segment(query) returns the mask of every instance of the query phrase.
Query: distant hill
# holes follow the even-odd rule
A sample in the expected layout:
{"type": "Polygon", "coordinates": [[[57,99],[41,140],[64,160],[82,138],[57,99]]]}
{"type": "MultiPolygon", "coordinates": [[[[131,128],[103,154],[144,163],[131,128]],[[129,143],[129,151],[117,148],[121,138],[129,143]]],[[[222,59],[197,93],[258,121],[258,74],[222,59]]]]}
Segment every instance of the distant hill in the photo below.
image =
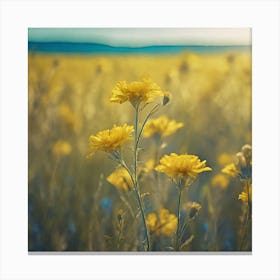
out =
{"type": "Polygon", "coordinates": [[[237,51],[250,50],[250,47],[246,46],[165,46],[167,45],[159,46],[133,47],[115,47],[103,44],[91,43],[64,42],[38,42],[28,41],[28,52],[53,53],[58,53],[81,54],[153,54],[176,53],[184,51],[189,51],[202,53],[211,52],[218,52],[234,50],[237,51]]]}

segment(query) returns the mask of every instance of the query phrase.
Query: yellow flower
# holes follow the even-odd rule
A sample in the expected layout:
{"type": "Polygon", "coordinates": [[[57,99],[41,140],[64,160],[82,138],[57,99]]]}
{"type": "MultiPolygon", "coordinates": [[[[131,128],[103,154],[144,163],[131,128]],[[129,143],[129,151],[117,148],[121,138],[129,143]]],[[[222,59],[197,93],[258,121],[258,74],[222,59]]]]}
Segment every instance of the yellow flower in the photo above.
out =
{"type": "Polygon", "coordinates": [[[74,113],[68,105],[64,103],[62,103],[58,108],[58,113],[61,120],[67,125],[72,128],[74,128],[76,125],[76,119],[74,113]]]}
{"type": "Polygon", "coordinates": [[[133,188],[133,183],[131,178],[128,172],[125,168],[122,167],[117,169],[107,177],[107,181],[120,190],[124,190],[126,191],[133,188]]]}
{"type": "Polygon", "coordinates": [[[189,218],[193,219],[192,218],[198,213],[198,211],[202,208],[200,204],[196,202],[191,202],[189,205],[190,209],[189,214],[189,218]]]}
{"type": "Polygon", "coordinates": [[[134,106],[138,106],[141,102],[146,103],[148,103],[152,101],[156,98],[165,96],[165,94],[157,84],[153,82],[149,79],[144,79],[141,81],[136,81],[129,83],[125,81],[121,81],[116,84],[112,91],[112,95],[110,99],[111,102],[119,103],[121,104],[127,101],[132,102],[130,103],[134,106]]]}
{"type": "Polygon", "coordinates": [[[176,232],[178,224],[178,220],[176,216],[175,215],[170,213],[167,209],[163,208],[160,211],[159,215],[155,213],[151,213],[147,215],[147,225],[153,233],[157,236],[161,234],[168,236],[170,236],[174,233],[176,232]]]}
{"type": "Polygon", "coordinates": [[[241,200],[246,203],[248,202],[248,194],[244,192],[243,191],[240,195],[239,193],[238,199],[241,200]]]}
{"type": "Polygon", "coordinates": [[[145,161],[145,167],[144,165],[143,171],[147,173],[153,170],[154,170],[155,165],[155,161],[153,159],[149,159],[146,163],[145,161]]]}
{"type": "Polygon", "coordinates": [[[159,229],[157,228],[159,227],[158,224],[158,218],[156,213],[149,213],[146,218],[147,225],[150,229],[152,231],[157,235],[161,234],[160,233],[159,229]]]}
{"type": "MultiPolygon", "coordinates": [[[[246,191],[241,192],[238,197],[238,199],[244,201],[242,202],[248,203],[248,191],[246,188],[246,191]]],[[[249,202],[252,203],[252,184],[249,184],[249,202]]]]}
{"type": "Polygon", "coordinates": [[[217,186],[221,188],[222,189],[226,189],[228,187],[229,183],[229,179],[226,175],[222,174],[216,174],[211,180],[212,187],[213,186],[217,186]]]}
{"type": "Polygon", "coordinates": [[[178,123],[174,120],[170,120],[165,116],[163,115],[158,118],[154,119],[150,119],[146,124],[145,129],[144,127],[143,137],[147,138],[152,136],[155,134],[162,135],[160,136],[165,137],[173,134],[180,128],[184,126],[185,125],[181,122],[178,123]]]}
{"type": "Polygon", "coordinates": [[[218,158],[218,163],[222,166],[224,166],[232,162],[233,160],[233,156],[231,154],[225,153],[223,153],[219,155],[218,158]]]}
{"type": "Polygon", "coordinates": [[[210,171],[213,170],[209,167],[206,167],[206,160],[202,161],[197,157],[199,156],[184,154],[180,155],[174,154],[176,153],[172,153],[169,155],[165,155],[162,159],[161,157],[160,164],[154,169],[159,172],[165,173],[168,177],[173,178],[187,179],[189,177],[193,179],[196,178],[199,173],[206,171],[210,171]]]}
{"type": "Polygon", "coordinates": [[[93,156],[95,152],[101,150],[109,153],[114,151],[121,147],[124,143],[132,139],[131,133],[134,131],[133,126],[129,126],[126,124],[122,125],[124,126],[118,126],[114,125],[112,129],[110,131],[109,129],[98,132],[95,136],[91,135],[89,139],[89,153],[90,151],[89,157],[93,156]]]}
{"type": "Polygon", "coordinates": [[[239,171],[235,165],[236,164],[231,163],[231,164],[226,165],[222,170],[223,173],[228,175],[232,177],[234,177],[238,175],[239,173],[239,171]]]}
{"type": "Polygon", "coordinates": [[[59,140],[53,145],[52,150],[53,154],[58,155],[56,156],[61,155],[69,155],[72,151],[72,147],[67,141],[59,140]]]}
{"type": "Polygon", "coordinates": [[[160,211],[159,217],[161,229],[161,233],[167,236],[171,236],[177,229],[178,221],[177,217],[173,214],[169,213],[170,212],[166,209],[162,208],[160,211]]]}
{"type": "Polygon", "coordinates": [[[233,177],[237,176],[238,175],[243,179],[247,179],[251,178],[252,174],[252,147],[247,144],[242,147],[242,151],[237,153],[235,157],[236,157],[236,159],[235,163],[231,163],[225,166],[222,170],[222,172],[233,177]]]}

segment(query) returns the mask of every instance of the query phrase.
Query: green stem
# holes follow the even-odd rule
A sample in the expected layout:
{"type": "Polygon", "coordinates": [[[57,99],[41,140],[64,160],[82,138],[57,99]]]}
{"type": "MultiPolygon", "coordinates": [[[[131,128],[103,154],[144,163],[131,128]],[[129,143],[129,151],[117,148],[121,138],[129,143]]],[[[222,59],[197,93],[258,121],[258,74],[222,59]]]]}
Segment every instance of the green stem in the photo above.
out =
{"type": "MultiPolygon", "coordinates": [[[[156,112],[159,107],[159,104],[158,104],[154,106],[150,112],[146,117],[140,129],[139,135],[135,134],[137,136],[136,145],[138,146],[142,133],[147,122],[152,115],[156,112]]],[[[136,108],[136,110],[138,113],[139,116],[139,108],[136,108]]]]}
{"type": "Polygon", "coordinates": [[[135,129],[134,150],[134,185],[135,191],[141,214],[143,222],[146,240],[147,246],[147,250],[150,251],[150,245],[147,227],[146,222],[145,215],[142,202],[138,184],[138,145],[140,137],[141,136],[138,137],[139,114],[139,106],[136,106],[135,109],[135,124],[134,131],[135,129]]]}
{"type": "MultiPolygon", "coordinates": [[[[162,200],[162,198],[163,186],[160,186],[159,175],[159,173],[158,172],[154,172],[155,186],[155,191],[157,194],[155,197],[155,205],[157,210],[159,211],[162,200]]],[[[155,165],[158,164],[159,160],[160,152],[161,141],[161,137],[159,136],[160,137],[155,137],[155,145],[156,143],[155,152],[154,161],[155,165]]]]}
{"type": "Polygon", "coordinates": [[[182,191],[181,186],[179,186],[179,190],[178,205],[177,211],[178,223],[176,234],[176,250],[179,250],[180,245],[179,242],[179,238],[180,222],[180,211],[181,201],[181,197],[182,191]]]}
{"type": "Polygon", "coordinates": [[[125,168],[129,175],[133,183],[134,184],[135,184],[134,181],[134,175],[133,177],[132,173],[123,159],[121,153],[117,151],[115,151],[112,153],[112,157],[110,157],[111,159],[119,164],[124,168],[125,168]]]}
{"type": "Polygon", "coordinates": [[[121,164],[121,166],[125,168],[129,175],[133,183],[134,184],[135,184],[133,175],[132,174],[130,170],[126,164],[122,159],[119,163],[121,164]]]}

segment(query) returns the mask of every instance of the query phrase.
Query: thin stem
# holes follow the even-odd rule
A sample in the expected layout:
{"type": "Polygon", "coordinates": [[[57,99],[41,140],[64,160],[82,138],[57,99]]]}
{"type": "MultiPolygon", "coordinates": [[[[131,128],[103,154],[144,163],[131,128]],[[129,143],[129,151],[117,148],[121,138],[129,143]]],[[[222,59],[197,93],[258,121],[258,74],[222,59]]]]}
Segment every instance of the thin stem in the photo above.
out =
{"type": "Polygon", "coordinates": [[[119,192],[120,198],[125,205],[128,209],[132,217],[136,216],[135,215],[132,208],[131,207],[127,200],[123,195],[121,192],[119,192]]]}
{"type": "Polygon", "coordinates": [[[191,219],[189,222],[190,223],[185,222],[182,227],[179,233],[179,238],[183,238],[182,237],[184,233],[186,229],[187,230],[191,223],[191,219]]]}
{"type": "Polygon", "coordinates": [[[251,194],[250,193],[250,183],[251,182],[247,181],[247,186],[248,200],[248,208],[250,216],[252,212],[252,207],[250,199],[251,194]]]}
{"type": "Polygon", "coordinates": [[[133,183],[134,184],[135,184],[133,175],[132,174],[130,170],[127,166],[125,162],[124,162],[122,159],[119,163],[125,168],[130,176],[133,183]]]}
{"type": "Polygon", "coordinates": [[[135,109],[135,122],[134,129],[135,133],[134,142],[134,168],[135,174],[134,172],[135,184],[138,180],[138,176],[137,172],[138,162],[138,133],[139,115],[139,108],[138,105],[135,109]]]}
{"type": "Polygon", "coordinates": [[[124,160],[122,158],[122,154],[117,151],[115,151],[111,154],[114,156],[110,157],[110,158],[114,161],[121,165],[124,169],[125,168],[129,175],[133,183],[134,184],[135,184],[134,181],[134,176],[133,176],[131,171],[128,167],[124,160]]]}
{"type": "Polygon", "coordinates": [[[119,222],[119,226],[118,224],[119,228],[119,233],[117,239],[117,249],[120,249],[120,244],[121,236],[123,228],[123,221],[122,218],[119,222]]]}
{"type": "MultiPolygon", "coordinates": [[[[139,134],[140,135],[135,134],[137,137],[136,143],[137,145],[138,146],[143,130],[147,122],[152,115],[156,112],[160,105],[158,104],[154,106],[150,112],[146,117],[140,129],[139,134]]],[[[138,116],[139,114],[139,108],[136,108],[136,111],[138,111],[138,116]]]]}
{"type": "Polygon", "coordinates": [[[180,211],[181,201],[181,197],[182,191],[181,186],[179,186],[179,190],[178,203],[177,214],[178,220],[178,224],[176,234],[176,250],[178,250],[180,245],[179,242],[179,238],[180,222],[180,211]]]}
{"type": "MultiPolygon", "coordinates": [[[[142,219],[143,221],[145,234],[147,246],[147,250],[150,251],[150,245],[147,227],[146,222],[145,215],[142,202],[138,184],[138,146],[140,137],[140,133],[139,136],[138,135],[139,115],[139,106],[136,106],[135,109],[135,125],[134,129],[135,133],[134,146],[134,183],[135,191],[137,198],[137,199],[141,213],[142,219]]],[[[141,131],[139,132],[142,133],[141,131]]]]}
{"type": "MultiPolygon", "coordinates": [[[[162,190],[163,186],[161,186],[160,187],[159,174],[158,172],[154,172],[155,186],[155,190],[157,194],[155,197],[155,205],[159,212],[160,204],[161,206],[162,196],[162,190]]],[[[160,148],[162,142],[160,136],[154,138],[155,140],[156,147],[155,148],[154,163],[156,164],[159,162],[160,148]]]]}

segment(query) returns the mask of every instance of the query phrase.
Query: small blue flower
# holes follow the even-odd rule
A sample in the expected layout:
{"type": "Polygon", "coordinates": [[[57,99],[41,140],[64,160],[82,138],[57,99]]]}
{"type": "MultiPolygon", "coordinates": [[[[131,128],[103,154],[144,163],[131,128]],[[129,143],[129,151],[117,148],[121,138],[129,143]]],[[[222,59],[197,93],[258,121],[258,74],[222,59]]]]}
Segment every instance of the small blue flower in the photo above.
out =
{"type": "Polygon", "coordinates": [[[111,213],[113,208],[111,199],[106,197],[107,198],[103,198],[101,201],[101,207],[105,210],[107,214],[111,213]]]}

